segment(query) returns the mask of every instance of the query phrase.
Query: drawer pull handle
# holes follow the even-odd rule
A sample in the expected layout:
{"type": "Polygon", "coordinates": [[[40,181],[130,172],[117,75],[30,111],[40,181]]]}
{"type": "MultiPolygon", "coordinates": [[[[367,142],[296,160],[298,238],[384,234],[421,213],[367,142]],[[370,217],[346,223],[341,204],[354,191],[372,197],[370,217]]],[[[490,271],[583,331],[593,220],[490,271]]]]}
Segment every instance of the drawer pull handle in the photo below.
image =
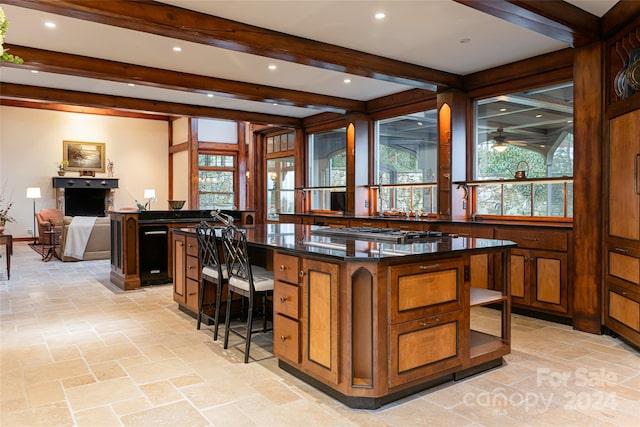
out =
{"type": "Polygon", "coordinates": [[[282,342],[284,342],[289,338],[286,336],[282,335],[280,338],[282,342]]]}
{"type": "Polygon", "coordinates": [[[188,269],[191,270],[195,267],[193,266],[188,266],[188,269]]]}
{"type": "Polygon", "coordinates": [[[187,294],[190,296],[193,296],[197,294],[194,292],[192,293],[187,294]]]}
{"type": "Polygon", "coordinates": [[[629,295],[628,294],[628,292],[626,291],[622,291],[622,295],[625,296],[629,295]]]}
{"type": "Polygon", "coordinates": [[[531,238],[523,237],[522,240],[527,241],[539,241],[539,239],[537,238],[531,238]]]}
{"type": "Polygon", "coordinates": [[[301,278],[304,277],[305,273],[304,271],[300,271],[299,275],[301,278]]]}
{"type": "Polygon", "coordinates": [[[280,269],[281,272],[284,272],[286,270],[286,266],[284,265],[280,265],[279,269],[280,269]]]}
{"type": "MultiPolygon", "coordinates": [[[[429,325],[429,322],[421,322],[423,321],[419,322],[419,326],[421,327],[425,327],[429,325]]],[[[439,323],[440,322],[440,318],[438,317],[436,318],[435,318],[433,322],[435,323],[439,323]]]]}
{"type": "Polygon", "coordinates": [[[628,253],[628,249],[617,247],[614,250],[617,252],[624,253],[628,253]]]}
{"type": "Polygon", "coordinates": [[[288,298],[283,296],[283,297],[278,298],[280,299],[280,302],[285,303],[288,299],[288,298]]]}
{"type": "Polygon", "coordinates": [[[421,265],[418,267],[422,270],[427,270],[437,268],[441,267],[440,266],[440,264],[434,264],[432,265],[421,265]]]}

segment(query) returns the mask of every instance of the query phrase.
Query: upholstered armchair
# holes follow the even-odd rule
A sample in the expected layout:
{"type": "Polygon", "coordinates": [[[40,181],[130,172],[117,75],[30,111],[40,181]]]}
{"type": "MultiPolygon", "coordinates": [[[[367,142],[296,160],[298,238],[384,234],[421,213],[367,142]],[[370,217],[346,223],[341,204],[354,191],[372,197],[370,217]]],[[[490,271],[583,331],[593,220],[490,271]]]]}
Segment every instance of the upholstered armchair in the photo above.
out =
{"type": "Polygon", "coordinates": [[[45,232],[52,231],[58,229],[61,233],[64,218],[63,214],[59,209],[47,208],[41,210],[35,214],[36,216],[38,231],[38,243],[50,246],[52,234],[45,234],[45,232]]]}

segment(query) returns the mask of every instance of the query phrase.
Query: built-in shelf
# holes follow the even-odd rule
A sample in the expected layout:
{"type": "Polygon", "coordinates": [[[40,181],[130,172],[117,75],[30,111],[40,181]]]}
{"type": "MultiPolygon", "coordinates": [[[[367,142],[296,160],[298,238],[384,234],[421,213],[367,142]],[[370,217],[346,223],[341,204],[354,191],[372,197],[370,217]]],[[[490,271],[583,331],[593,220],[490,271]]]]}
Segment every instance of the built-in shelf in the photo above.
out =
{"type": "Polygon", "coordinates": [[[492,354],[495,356],[495,352],[503,352],[503,355],[509,353],[509,346],[502,338],[474,330],[471,330],[470,337],[470,357],[473,359],[488,354],[492,354]]]}
{"type": "Polygon", "coordinates": [[[501,293],[503,292],[493,290],[480,288],[470,287],[470,307],[486,305],[503,301],[504,301],[508,298],[501,293]]]}

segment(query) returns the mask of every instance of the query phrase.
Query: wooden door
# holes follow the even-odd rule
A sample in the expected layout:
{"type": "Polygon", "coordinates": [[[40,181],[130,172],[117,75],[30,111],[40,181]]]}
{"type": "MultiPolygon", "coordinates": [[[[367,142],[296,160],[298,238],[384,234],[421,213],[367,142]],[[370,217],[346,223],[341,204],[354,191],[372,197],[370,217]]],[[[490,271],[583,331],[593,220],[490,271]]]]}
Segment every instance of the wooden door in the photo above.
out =
{"type": "Polygon", "coordinates": [[[530,304],[533,306],[565,314],[569,313],[567,269],[567,257],[566,253],[549,251],[531,251],[531,255],[530,260],[533,265],[532,274],[532,280],[530,304]]]}
{"type": "Polygon", "coordinates": [[[173,277],[174,291],[174,301],[183,304],[186,302],[186,257],[185,236],[182,236],[173,234],[173,246],[174,262],[173,269],[174,273],[173,277]]]}
{"type": "Polygon", "coordinates": [[[609,185],[609,235],[632,240],[640,241],[640,109],[610,120],[610,146],[609,185]]]}
{"type": "Polygon", "coordinates": [[[512,301],[517,304],[529,305],[529,293],[528,291],[530,279],[529,266],[530,251],[519,249],[512,249],[510,255],[510,285],[512,301]]]}
{"type": "Polygon", "coordinates": [[[308,371],[334,384],[338,384],[338,353],[339,331],[338,318],[339,306],[338,301],[339,265],[315,260],[302,259],[303,283],[302,291],[303,295],[303,305],[302,321],[304,329],[302,333],[303,343],[303,369],[308,371]]]}

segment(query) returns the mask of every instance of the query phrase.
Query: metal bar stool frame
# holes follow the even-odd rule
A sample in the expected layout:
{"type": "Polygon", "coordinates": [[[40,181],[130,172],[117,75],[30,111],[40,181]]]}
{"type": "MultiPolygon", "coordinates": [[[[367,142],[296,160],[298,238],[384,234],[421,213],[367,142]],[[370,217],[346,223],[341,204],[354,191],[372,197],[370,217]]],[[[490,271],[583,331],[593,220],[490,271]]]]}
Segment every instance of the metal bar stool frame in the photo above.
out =
{"type": "Polygon", "coordinates": [[[226,265],[220,257],[220,252],[218,246],[224,227],[215,226],[203,221],[196,226],[196,233],[198,244],[198,250],[201,273],[199,301],[198,304],[197,329],[200,330],[202,318],[206,317],[210,319],[212,317],[203,312],[204,299],[207,282],[215,286],[215,292],[214,315],[213,320],[214,326],[213,341],[217,340],[218,336],[221,299],[224,285],[228,282],[228,277],[226,265]]]}
{"type": "Polygon", "coordinates": [[[232,294],[236,293],[248,299],[246,331],[244,335],[238,331],[230,328],[231,304],[226,305],[224,348],[228,349],[229,332],[232,332],[245,340],[244,363],[248,363],[250,353],[251,337],[253,333],[268,332],[266,302],[267,296],[273,295],[273,272],[268,271],[261,267],[254,266],[250,263],[246,235],[244,231],[234,226],[228,226],[223,233],[223,245],[228,274],[228,301],[232,301],[232,294]],[[263,307],[263,325],[262,330],[253,330],[252,326],[253,318],[254,301],[256,297],[262,297],[263,307]]]}

